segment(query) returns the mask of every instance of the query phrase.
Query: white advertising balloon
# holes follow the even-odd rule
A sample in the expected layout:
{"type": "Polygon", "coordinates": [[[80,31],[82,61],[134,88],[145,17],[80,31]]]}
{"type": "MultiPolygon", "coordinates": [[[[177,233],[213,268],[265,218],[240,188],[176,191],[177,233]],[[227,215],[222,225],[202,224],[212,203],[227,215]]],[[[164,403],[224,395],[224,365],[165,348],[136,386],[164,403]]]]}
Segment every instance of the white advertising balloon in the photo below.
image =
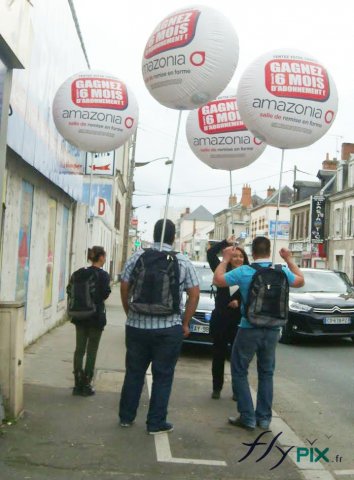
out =
{"type": "Polygon", "coordinates": [[[212,168],[232,171],[238,169],[246,167],[259,157],[266,148],[266,144],[258,139],[247,129],[240,116],[235,94],[226,92],[215,100],[196,110],[191,111],[187,119],[186,128],[187,139],[190,147],[197,157],[212,168]]]}
{"type": "Polygon", "coordinates": [[[113,150],[123,145],[136,130],[138,122],[138,105],[132,92],[125,83],[114,76],[98,71],[89,70],[78,73],[69,78],[61,85],[56,94],[53,103],[53,117],[56,127],[61,135],[71,144],[84,151],[101,153],[113,150]]]}
{"type": "Polygon", "coordinates": [[[243,74],[238,87],[237,96],[241,116],[250,130],[269,145],[285,149],[298,148],[309,146],[323,136],[332,125],[336,115],[338,106],[338,97],[335,84],[325,67],[309,55],[297,50],[282,49],[266,53],[254,61],[243,74]]]}
{"type": "Polygon", "coordinates": [[[175,109],[194,109],[217,97],[229,83],[237,66],[239,49],[237,35],[230,21],[222,14],[216,10],[203,6],[192,6],[174,12],[162,20],[157,26],[150,37],[146,45],[142,62],[142,72],[145,84],[153,97],[164,106],[175,109]]]}

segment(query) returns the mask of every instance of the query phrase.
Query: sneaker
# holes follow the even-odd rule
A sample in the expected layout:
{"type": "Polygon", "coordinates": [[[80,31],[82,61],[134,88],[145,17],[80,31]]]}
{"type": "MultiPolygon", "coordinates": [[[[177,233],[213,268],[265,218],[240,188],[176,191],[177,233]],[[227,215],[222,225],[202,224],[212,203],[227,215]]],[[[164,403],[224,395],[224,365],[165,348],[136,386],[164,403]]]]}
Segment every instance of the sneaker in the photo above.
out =
{"type": "Polygon", "coordinates": [[[270,428],[270,422],[266,421],[257,421],[257,425],[260,429],[265,430],[269,430],[270,428]]]}
{"type": "Polygon", "coordinates": [[[241,417],[230,417],[229,416],[228,421],[231,425],[236,426],[242,428],[246,430],[252,431],[256,430],[254,426],[247,425],[242,422],[240,418],[241,417]]]}
{"type": "Polygon", "coordinates": [[[84,385],[81,390],[81,396],[87,397],[88,396],[92,396],[96,394],[95,390],[91,384],[86,384],[88,385],[84,385]]]}
{"type": "Polygon", "coordinates": [[[120,424],[120,427],[124,428],[128,428],[132,427],[135,422],[135,420],[134,420],[130,422],[128,421],[120,421],[119,426],[120,424]]]}
{"type": "Polygon", "coordinates": [[[147,433],[150,435],[156,435],[164,433],[169,433],[173,431],[174,429],[173,424],[169,423],[166,422],[165,424],[158,428],[149,428],[148,426],[147,433]]]}
{"type": "Polygon", "coordinates": [[[211,398],[214,399],[220,399],[220,394],[221,394],[220,390],[213,390],[212,395],[211,393],[211,398]]]}
{"type": "Polygon", "coordinates": [[[77,396],[82,396],[82,387],[80,386],[77,386],[73,387],[72,391],[72,395],[77,396]]]}

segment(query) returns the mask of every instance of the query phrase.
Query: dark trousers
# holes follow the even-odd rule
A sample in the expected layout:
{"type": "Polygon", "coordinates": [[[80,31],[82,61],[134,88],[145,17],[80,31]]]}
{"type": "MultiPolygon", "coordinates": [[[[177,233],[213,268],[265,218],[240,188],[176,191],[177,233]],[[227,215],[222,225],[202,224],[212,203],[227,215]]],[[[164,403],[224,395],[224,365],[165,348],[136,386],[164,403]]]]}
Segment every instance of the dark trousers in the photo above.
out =
{"type": "Polygon", "coordinates": [[[153,381],[147,421],[148,428],[160,428],[166,421],[168,404],[172,387],[175,368],[183,340],[183,334],[182,325],[162,329],[142,329],[126,326],[126,372],[120,400],[119,415],[122,422],[131,422],[135,419],[147,369],[151,362],[152,377],[153,381]]]}
{"type": "Polygon", "coordinates": [[[76,325],[76,347],[74,355],[74,372],[81,372],[83,369],[83,360],[86,353],[86,359],[84,372],[87,377],[91,380],[93,377],[95,364],[99,345],[102,333],[102,330],[97,328],[79,325],[76,325]]]}
{"type": "Polygon", "coordinates": [[[237,328],[233,325],[226,329],[220,330],[214,329],[216,330],[213,334],[213,347],[212,370],[213,386],[213,390],[220,391],[222,390],[224,382],[224,369],[225,361],[230,351],[229,344],[232,347],[236,334],[237,328]]]}

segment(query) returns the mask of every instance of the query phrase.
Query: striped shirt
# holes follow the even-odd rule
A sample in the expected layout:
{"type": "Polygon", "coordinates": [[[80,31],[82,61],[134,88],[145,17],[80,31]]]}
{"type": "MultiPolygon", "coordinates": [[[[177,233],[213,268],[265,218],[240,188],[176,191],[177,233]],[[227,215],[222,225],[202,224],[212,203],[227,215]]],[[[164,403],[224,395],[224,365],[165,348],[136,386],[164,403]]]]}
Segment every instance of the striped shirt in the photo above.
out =
{"type": "MultiPolygon", "coordinates": [[[[182,317],[178,314],[174,314],[167,316],[161,316],[147,315],[129,311],[128,314],[126,325],[137,328],[146,329],[153,329],[168,328],[173,326],[182,324],[182,317]]],[[[180,306],[182,312],[183,304],[183,291],[192,287],[199,286],[198,278],[195,269],[190,260],[180,253],[177,253],[176,257],[177,257],[179,265],[180,275],[179,281],[180,285],[180,306]]],[[[125,282],[129,282],[133,270],[138,259],[144,252],[144,250],[138,250],[126,263],[122,275],[121,281],[125,282]]],[[[163,244],[163,251],[172,251],[172,246],[167,244],[163,244]]],[[[160,246],[160,242],[153,244],[153,249],[159,250],[160,246]]]]}

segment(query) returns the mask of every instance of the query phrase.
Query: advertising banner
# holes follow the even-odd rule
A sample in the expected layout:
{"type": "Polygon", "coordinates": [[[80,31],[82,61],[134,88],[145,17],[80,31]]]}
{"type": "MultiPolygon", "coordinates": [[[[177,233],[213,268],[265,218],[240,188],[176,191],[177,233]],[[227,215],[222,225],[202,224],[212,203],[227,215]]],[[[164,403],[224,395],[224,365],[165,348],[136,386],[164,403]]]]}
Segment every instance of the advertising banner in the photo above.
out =
{"type": "Polygon", "coordinates": [[[325,210],[325,197],[322,195],[314,195],[311,200],[311,244],[324,244],[324,232],[325,210]]]}
{"type": "Polygon", "coordinates": [[[152,96],[164,106],[176,109],[194,109],[216,98],[226,87],[230,81],[237,66],[239,49],[238,38],[230,21],[218,11],[205,6],[180,9],[165,17],[156,27],[148,39],[145,49],[142,62],[142,72],[145,84],[152,96]]]}
{"type": "Polygon", "coordinates": [[[250,130],[257,136],[270,145],[280,148],[300,148],[308,146],[318,140],[329,130],[335,119],[338,106],[338,96],[335,83],[327,69],[316,59],[306,53],[297,50],[287,49],[279,49],[265,54],[256,59],[245,71],[239,83],[237,94],[240,112],[242,118],[250,130]]]}
{"type": "MultiPolygon", "coordinates": [[[[290,221],[278,221],[277,226],[277,239],[282,240],[289,240],[290,221]]],[[[272,219],[269,223],[269,237],[270,239],[274,239],[276,221],[272,219]]]]}
{"type": "Polygon", "coordinates": [[[246,167],[258,158],[266,148],[266,144],[261,141],[250,132],[242,120],[239,113],[237,101],[234,93],[226,91],[215,100],[206,104],[197,110],[193,110],[189,113],[186,124],[186,134],[189,145],[195,155],[202,161],[212,168],[226,170],[230,171],[246,167]]]}

